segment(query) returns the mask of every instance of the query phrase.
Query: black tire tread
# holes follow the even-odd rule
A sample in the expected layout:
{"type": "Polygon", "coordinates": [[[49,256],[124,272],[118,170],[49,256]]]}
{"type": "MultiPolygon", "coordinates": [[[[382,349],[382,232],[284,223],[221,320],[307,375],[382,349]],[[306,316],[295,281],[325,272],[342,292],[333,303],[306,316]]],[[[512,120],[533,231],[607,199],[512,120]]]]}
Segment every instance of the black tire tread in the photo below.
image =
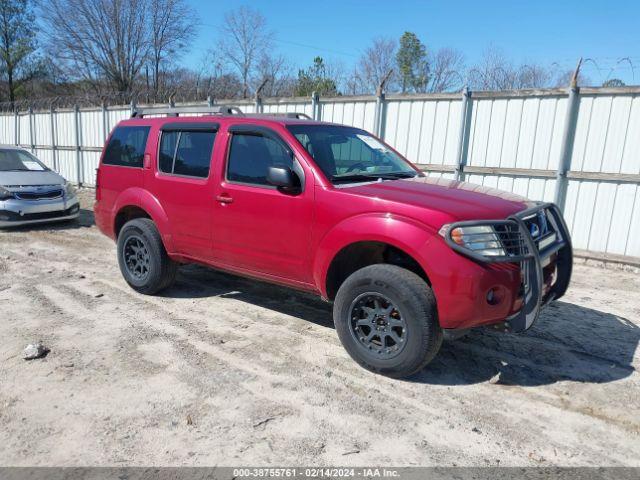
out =
{"type": "Polygon", "coordinates": [[[407,293],[406,297],[411,299],[413,308],[418,309],[418,315],[422,320],[421,343],[424,351],[418,353],[409,361],[390,369],[378,368],[367,363],[364,359],[352,354],[352,350],[343,342],[343,344],[354,360],[368,370],[394,378],[406,377],[416,373],[424,368],[437,354],[443,342],[443,332],[438,323],[435,295],[426,282],[418,275],[404,268],[390,264],[375,264],[360,269],[347,278],[338,291],[334,304],[334,319],[337,328],[340,321],[338,312],[343,310],[345,302],[351,303],[352,299],[349,294],[350,289],[366,280],[379,279],[388,284],[395,285],[407,293]]]}
{"type": "Polygon", "coordinates": [[[159,259],[160,270],[154,274],[147,284],[141,287],[129,283],[131,287],[140,293],[148,295],[154,295],[171,286],[174,282],[177,274],[178,264],[169,258],[165,248],[160,234],[153,221],[147,218],[136,218],[126,223],[120,232],[118,239],[118,253],[121,249],[120,240],[127,229],[134,228],[140,231],[142,235],[149,240],[148,246],[151,251],[152,258],[159,259]]]}

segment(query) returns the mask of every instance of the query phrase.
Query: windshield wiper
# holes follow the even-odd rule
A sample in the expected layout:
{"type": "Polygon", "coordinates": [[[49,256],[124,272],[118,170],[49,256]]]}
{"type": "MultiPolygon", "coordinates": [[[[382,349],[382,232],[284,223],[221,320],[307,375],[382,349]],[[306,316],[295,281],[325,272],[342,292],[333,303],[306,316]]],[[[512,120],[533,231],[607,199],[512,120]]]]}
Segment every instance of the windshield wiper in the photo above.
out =
{"type": "Polygon", "coordinates": [[[385,172],[383,173],[370,173],[366,174],[364,173],[336,175],[332,176],[331,180],[334,182],[351,181],[374,181],[379,179],[388,180],[393,180],[405,178],[414,178],[418,173],[408,172],[385,172]]]}

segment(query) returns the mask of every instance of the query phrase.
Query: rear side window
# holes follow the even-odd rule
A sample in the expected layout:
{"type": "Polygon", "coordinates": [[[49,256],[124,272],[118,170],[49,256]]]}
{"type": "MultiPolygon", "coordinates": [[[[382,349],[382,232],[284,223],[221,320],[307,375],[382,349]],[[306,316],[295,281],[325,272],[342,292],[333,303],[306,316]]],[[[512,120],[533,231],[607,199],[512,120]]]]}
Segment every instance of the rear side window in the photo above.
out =
{"type": "Polygon", "coordinates": [[[103,160],[103,164],[130,167],[142,168],[143,164],[143,159],[150,127],[146,126],[137,126],[133,127],[119,127],[115,129],[108,143],[103,160]]]}
{"type": "Polygon", "coordinates": [[[213,147],[216,133],[205,131],[170,131],[163,132],[161,138],[158,165],[159,170],[164,173],[185,176],[204,178],[208,178],[213,147]]]}
{"type": "Polygon", "coordinates": [[[293,160],[288,151],[278,142],[270,138],[256,135],[236,133],[232,137],[227,169],[227,180],[242,183],[261,185],[270,185],[267,181],[267,172],[269,167],[278,165],[287,166],[293,169],[293,160]]]}

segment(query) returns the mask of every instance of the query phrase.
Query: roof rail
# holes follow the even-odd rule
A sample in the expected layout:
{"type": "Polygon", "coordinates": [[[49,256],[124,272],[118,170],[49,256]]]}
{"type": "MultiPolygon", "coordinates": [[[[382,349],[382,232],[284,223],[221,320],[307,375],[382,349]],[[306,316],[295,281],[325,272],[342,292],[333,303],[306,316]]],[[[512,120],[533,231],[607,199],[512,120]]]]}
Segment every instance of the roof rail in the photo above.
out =
{"type": "Polygon", "coordinates": [[[149,115],[163,115],[177,117],[181,115],[198,114],[225,115],[235,115],[244,116],[244,114],[238,107],[232,106],[201,106],[194,105],[190,106],[168,107],[154,107],[136,108],[132,113],[131,118],[142,118],[149,115]]]}
{"type": "Polygon", "coordinates": [[[308,114],[299,112],[283,112],[281,113],[263,113],[249,114],[250,116],[255,117],[269,116],[274,117],[282,117],[294,119],[302,119],[313,120],[308,114]]]}

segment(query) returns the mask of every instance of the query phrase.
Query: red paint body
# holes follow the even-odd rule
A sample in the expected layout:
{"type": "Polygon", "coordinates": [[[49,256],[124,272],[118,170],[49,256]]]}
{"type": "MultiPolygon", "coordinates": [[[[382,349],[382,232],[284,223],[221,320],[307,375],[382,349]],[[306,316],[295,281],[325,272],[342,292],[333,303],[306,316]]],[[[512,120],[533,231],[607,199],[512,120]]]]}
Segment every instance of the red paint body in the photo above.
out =
{"type": "Polygon", "coordinates": [[[358,241],[379,241],[392,245],[414,258],[425,272],[436,296],[440,324],[444,328],[465,328],[502,321],[517,309],[516,298],[520,282],[520,270],[515,264],[479,264],[453,251],[438,233],[442,225],[462,220],[503,219],[530,206],[526,200],[511,194],[461,182],[423,178],[334,187],[285,126],[301,121],[285,118],[208,116],[196,117],[133,119],[121,122],[120,126],[150,125],[144,169],[100,165],[95,208],[96,223],[102,232],[115,239],[115,219],[120,209],[133,206],[143,209],[156,223],[170,258],[182,262],[194,262],[320,294],[327,298],[326,276],[332,260],[346,246],[358,241]],[[243,123],[271,128],[289,144],[305,172],[304,192],[289,196],[276,190],[225,182],[224,174],[230,137],[227,127],[243,123]],[[157,153],[160,128],[167,121],[174,122],[214,121],[220,125],[213,151],[209,177],[205,179],[169,177],[157,172],[157,153]],[[493,287],[501,288],[505,299],[494,307],[486,302],[486,292],[493,287]]]}

